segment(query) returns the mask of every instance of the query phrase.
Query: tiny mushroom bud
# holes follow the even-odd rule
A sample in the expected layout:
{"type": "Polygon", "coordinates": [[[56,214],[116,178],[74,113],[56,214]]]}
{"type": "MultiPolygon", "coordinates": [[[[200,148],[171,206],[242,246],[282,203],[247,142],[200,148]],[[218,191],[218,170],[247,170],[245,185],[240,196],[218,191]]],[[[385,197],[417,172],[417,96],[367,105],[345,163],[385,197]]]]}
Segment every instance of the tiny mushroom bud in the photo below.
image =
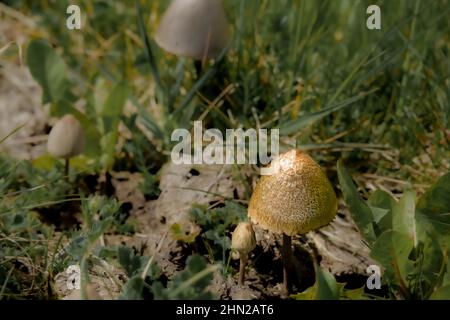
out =
{"type": "Polygon", "coordinates": [[[167,51],[176,55],[197,60],[213,59],[218,57],[227,44],[230,38],[229,25],[223,5],[221,0],[174,0],[164,15],[157,30],[155,39],[158,45],[167,51]]]}
{"type": "Polygon", "coordinates": [[[243,285],[245,278],[245,266],[247,262],[248,255],[256,246],[256,239],[254,231],[251,222],[240,222],[237,226],[233,233],[232,240],[232,248],[239,252],[240,262],[239,281],[239,285],[243,285]]]}
{"type": "Polygon", "coordinates": [[[84,148],[84,134],[83,129],[79,121],[72,115],[68,114],[61,118],[50,131],[47,144],[47,149],[50,154],[56,157],[66,159],[66,175],[68,174],[69,164],[69,159],[82,153],[84,148]]]}
{"type": "Polygon", "coordinates": [[[283,234],[283,245],[282,249],[283,263],[284,290],[289,294],[290,286],[289,276],[293,268],[292,256],[291,236],[308,232],[319,228],[331,222],[337,213],[337,201],[335,193],[331,184],[319,165],[307,154],[299,150],[291,150],[273,160],[271,165],[274,170],[273,175],[262,176],[253,193],[249,205],[248,214],[253,222],[272,232],[283,234]]]}

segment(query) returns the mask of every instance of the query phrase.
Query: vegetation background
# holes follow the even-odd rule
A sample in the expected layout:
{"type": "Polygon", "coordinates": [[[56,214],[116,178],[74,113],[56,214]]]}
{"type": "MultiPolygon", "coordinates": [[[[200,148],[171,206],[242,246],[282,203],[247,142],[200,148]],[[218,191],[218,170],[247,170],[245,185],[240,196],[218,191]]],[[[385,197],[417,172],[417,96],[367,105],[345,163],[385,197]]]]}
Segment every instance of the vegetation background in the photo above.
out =
{"type": "MultiPolygon", "coordinates": [[[[199,78],[191,61],[167,54],[152,41],[157,24],[169,1],[126,1],[78,0],[83,16],[82,31],[70,31],[65,28],[67,1],[35,1],[7,0],[0,4],[0,291],[0,299],[49,299],[66,297],[60,277],[71,263],[81,266],[83,298],[208,298],[235,298],[236,264],[231,258],[229,238],[234,226],[246,217],[246,206],[258,174],[254,167],[233,167],[227,171],[201,168],[185,168],[175,173],[192,182],[170,177],[174,169],[170,167],[171,133],[175,128],[191,128],[194,120],[202,119],[209,128],[281,128],[283,150],[293,144],[311,154],[321,164],[341,197],[340,214],[357,227],[364,259],[373,259],[384,267],[383,289],[375,293],[364,290],[364,264],[357,269],[352,262],[338,272],[333,261],[313,267],[310,254],[297,254],[304,265],[304,281],[294,298],[450,298],[447,255],[449,229],[450,167],[450,1],[444,0],[429,2],[418,0],[376,1],[382,12],[382,30],[366,29],[366,9],[373,1],[224,0],[233,31],[233,42],[225,56],[208,64],[199,78]],[[82,123],[87,135],[86,153],[73,160],[73,171],[66,180],[62,164],[45,153],[46,136],[55,119],[67,113],[74,113],[82,123]],[[396,218],[418,226],[414,244],[409,244],[410,229],[397,227],[396,218]],[[393,255],[392,244],[404,243],[403,251],[393,255]],[[107,293],[99,289],[108,278],[107,293]],[[232,182],[221,184],[224,177],[232,182]]],[[[278,297],[277,270],[263,270],[255,263],[250,268],[248,298],[278,297]]],[[[274,247],[276,239],[261,240],[254,258],[258,261],[280,260],[274,247]]],[[[305,239],[299,236],[294,246],[303,248],[305,239]]]]}

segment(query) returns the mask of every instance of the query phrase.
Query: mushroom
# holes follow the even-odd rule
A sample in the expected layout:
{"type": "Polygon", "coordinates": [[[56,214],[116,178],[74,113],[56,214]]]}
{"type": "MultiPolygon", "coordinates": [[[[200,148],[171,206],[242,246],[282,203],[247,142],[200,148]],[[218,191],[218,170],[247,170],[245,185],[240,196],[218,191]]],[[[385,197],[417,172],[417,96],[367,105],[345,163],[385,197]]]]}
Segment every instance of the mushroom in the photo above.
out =
{"type": "Polygon", "coordinates": [[[283,262],[283,283],[284,291],[289,294],[291,287],[290,274],[293,268],[291,237],[298,234],[303,234],[328,224],[333,220],[337,212],[337,201],[335,193],[331,184],[319,165],[307,154],[299,150],[292,150],[279,156],[272,161],[270,168],[274,169],[273,174],[262,176],[253,193],[249,202],[248,215],[253,222],[274,233],[283,234],[283,244],[281,250],[283,262]]]}
{"type": "Polygon", "coordinates": [[[228,44],[230,38],[229,25],[223,5],[221,0],[174,0],[164,15],[157,30],[155,38],[157,44],[165,50],[175,55],[193,59],[197,61],[196,67],[202,66],[197,62],[217,58],[228,44]]]}
{"type": "Polygon", "coordinates": [[[68,114],[59,119],[52,129],[49,134],[47,145],[47,149],[50,154],[56,157],[65,159],[65,175],[68,176],[69,170],[69,159],[83,152],[85,142],[83,129],[79,121],[72,115],[68,114]]]}
{"type": "Polygon", "coordinates": [[[239,285],[243,285],[245,278],[245,267],[248,259],[248,255],[256,246],[256,239],[254,231],[251,222],[242,222],[237,225],[234,231],[232,237],[232,249],[236,250],[239,254],[240,261],[239,278],[239,285]]]}

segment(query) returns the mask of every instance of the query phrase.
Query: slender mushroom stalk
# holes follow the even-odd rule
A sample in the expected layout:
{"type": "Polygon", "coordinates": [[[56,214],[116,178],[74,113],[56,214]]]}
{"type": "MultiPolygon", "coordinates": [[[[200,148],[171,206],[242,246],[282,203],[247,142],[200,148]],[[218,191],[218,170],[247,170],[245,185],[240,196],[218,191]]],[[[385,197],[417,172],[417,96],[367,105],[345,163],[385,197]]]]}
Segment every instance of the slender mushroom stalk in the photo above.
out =
{"type": "Polygon", "coordinates": [[[291,236],[306,233],[326,225],[333,220],[337,212],[337,200],[333,187],[320,167],[311,157],[299,150],[291,150],[273,160],[271,165],[275,171],[272,175],[262,176],[253,193],[249,204],[248,215],[253,222],[274,233],[283,234],[283,242],[281,250],[283,261],[283,288],[286,294],[290,294],[292,287],[291,277],[294,273],[293,256],[291,241],[291,236]]]}
{"type": "Polygon", "coordinates": [[[65,160],[65,174],[67,180],[69,175],[70,158],[78,155],[83,152],[84,146],[84,134],[83,129],[79,121],[72,115],[68,114],[61,118],[50,131],[47,144],[47,149],[50,154],[58,158],[61,158],[65,160]]]}
{"type": "Polygon", "coordinates": [[[283,262],[283,287],[285,292],[288,293],[291,291],[291,287],[292,281],[290,281],[291,274],[293,269],[294,271],[293,256],[292,251],[291,236],[289,236],[283,233],[283,240],[281,253],[283,262]]]}
{"type": "Polygon", "coordinates": [[[221,53],[228,43],[230,39],[229,25],[223,5],[222,0],[174,0],[171,4],[162,18],[156,33],[155,39],[158,45],[168,52],[183,57],[189,58],[198,61],[196,65],[197,73],[201,71],[202,65],[200,61],[217,58],[221,53]]]}
{"type": "Polygon", "coordinates": [[[248,259],[248,255],[256,246],[256,239],[254,231],[251,222],[240,222],[233,233],[232,240],[232,248],[238,252],[239,252],[240,261],[239,276],[239,285],[244,285],[245,277],[245,269],[248,259]]]}
{"type": "Polygon", "coordinates": [[[68,177],[69,175],[70,162],[70,158],[66,158],[65,161],[65,169],[64,171],[65,177],[68,177]]]}

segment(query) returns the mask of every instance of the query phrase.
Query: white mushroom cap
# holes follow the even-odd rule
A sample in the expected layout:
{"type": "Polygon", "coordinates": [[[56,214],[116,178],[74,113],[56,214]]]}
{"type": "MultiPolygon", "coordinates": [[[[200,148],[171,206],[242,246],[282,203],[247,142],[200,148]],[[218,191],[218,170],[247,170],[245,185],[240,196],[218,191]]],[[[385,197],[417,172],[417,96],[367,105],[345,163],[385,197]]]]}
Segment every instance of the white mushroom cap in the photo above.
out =
{"type": "Polygon", "coordinates": [[[242,255],[246,255],[253,250],[256,246],[256,240],[255,233],[252,226],[251,222],[242,222],[237,225],[234,231],[232,237],[232,248],[239,252],[242,255]]]}
{"type": "Polygon", "coordinates": [[[73,157],[83,152],[84,146],[84,134],[83,129],[79,121],[72,115],[68,114],[61,118],[55,125],[50,132],[47,144],[47,149],[50,154],[56,157],[65,159],[73,157]]]}
{"type": "Polygon", "coordinates": [[[219,56],[229,41],[230,36],[228,20],[221,0],[174,0],[164,15],[158,28],[155,39],[159,46],[167,51],[176,55],[203,61],[204,58],[213,59],[219,56]]]}

